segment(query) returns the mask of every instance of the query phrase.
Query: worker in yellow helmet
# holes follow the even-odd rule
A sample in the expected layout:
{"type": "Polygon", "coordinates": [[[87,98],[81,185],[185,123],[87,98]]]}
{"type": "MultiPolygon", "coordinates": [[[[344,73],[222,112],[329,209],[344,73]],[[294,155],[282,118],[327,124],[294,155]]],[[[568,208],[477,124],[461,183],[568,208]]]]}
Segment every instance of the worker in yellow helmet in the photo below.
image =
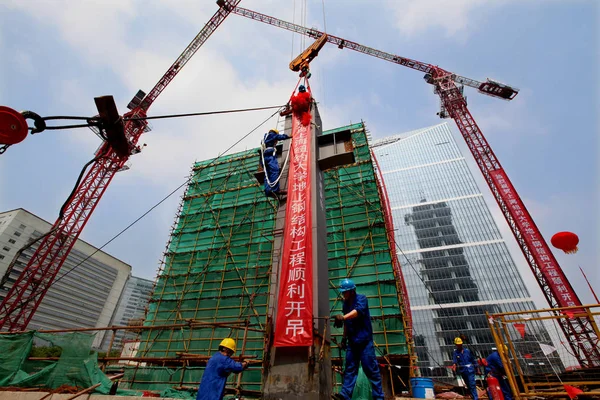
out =
{"type": "Polygon", "coordinates": [[[236,352],[236,341],[230,338],[226,338],[221,341],[217,352],[213,355],[208,362],[203,374],[197,395],[196,400],[223,400],[225,387],[228,376],[232,373],[239,373],[248,367],[248,362],[236,362],[230,357],[236,352]]]}
{"type": "Polygon", "coordinates": [[[469,349],[463,348],[463,340],[461,337],[457,337],[453,340],[456,347],[453,353],[453,364],[452,369],[460,374],[471,393],[471,395],[474,400],[478,400],[478,395],[475,380],[475,369],[477,365],[477,361],[476,359],[469,349]]]}

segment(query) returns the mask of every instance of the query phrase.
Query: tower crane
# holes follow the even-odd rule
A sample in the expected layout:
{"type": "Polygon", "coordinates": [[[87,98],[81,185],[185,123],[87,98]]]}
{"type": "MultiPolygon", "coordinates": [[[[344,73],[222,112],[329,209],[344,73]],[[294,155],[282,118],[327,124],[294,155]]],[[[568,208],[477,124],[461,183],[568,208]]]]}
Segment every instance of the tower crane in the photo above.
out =
{"type": "MultiPolygon", "coordinates": [[[[232,13],[257,21],[281,28],[319,40],[324,37],[326,42],[334,44],[340,49],[346,48],[391,62],[425,73],[424,78],[426,82],[434,86],[434,93],[441,98],[440,118],[453,118],[499,206],[551,308],[580,306],[581,302],[572,287],[495,154],[467,107],[466,99],[463,94],[464,86],[475,88],[481,93],[508,101],[513,99],[518,93],[518,89],[491,79],[482,82],[455,74],[433,65],[378,50],[335,36],[240,7],[234,7],[232,13]]],[[[574,318],[559,318],[560,325],[575,356],[582,366],[600,366],[600,350],[597,344],[599,340],[592,326],[594,321],[586,315],[574,318]]]]}
{"type": "MultiPolygon", "coordinates": [[[[18,331],[25,330],[32,317],[55,278],[102,196],[117,172],[125,165],[131,155],[137,151],[137,143],[143,133],[147,131],[148,124],[144,119],[149,108],[185,65],[238,4],[242,0],[218,0],[219,8],[147,95],[140,91],[127,107],[132,110],[124,115],[125,122],[123,127],[126,143],[122,145],[114,145],[120,141],[105,141],[98,150],[87,171],[61,210],[60,216],[40,242],[39,246],[22,272],[10,289],[0,305],[0,330],[18,331]]],[[[113,118],[120,119],[113,108],[113,118]]],[[[106,97],[99,100],[106,101],[106,97]]]]}

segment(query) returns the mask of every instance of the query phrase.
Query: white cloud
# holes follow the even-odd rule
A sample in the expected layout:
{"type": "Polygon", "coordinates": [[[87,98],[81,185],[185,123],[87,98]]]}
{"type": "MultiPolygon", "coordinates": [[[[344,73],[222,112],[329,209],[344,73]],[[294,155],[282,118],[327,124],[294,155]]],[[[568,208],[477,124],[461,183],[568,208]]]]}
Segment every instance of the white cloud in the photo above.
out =
{"type": "Polygon", "coordinates": [[[396,17],[396,24],[398,29],[405,35],[411,36],[424,31],[434,28],[440,28],[444,30],[448,36],[453,36],[465,32],[474,25],[475,19],[471,17],[475,10],[484,6],[489,8],[500,1],[482,0],[440,0],[414,1],[410,0],[389,0],[388,5],[393,11],[396,17]]]}

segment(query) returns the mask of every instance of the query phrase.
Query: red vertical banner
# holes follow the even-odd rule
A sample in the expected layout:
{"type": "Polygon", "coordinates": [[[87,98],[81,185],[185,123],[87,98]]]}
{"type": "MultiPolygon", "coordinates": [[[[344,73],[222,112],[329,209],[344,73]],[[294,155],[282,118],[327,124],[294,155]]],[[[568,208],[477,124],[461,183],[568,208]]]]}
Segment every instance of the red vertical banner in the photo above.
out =
{"type": "Polygon", "coordinates": [[[581,305],[580,301],[567,279],[562,270],[532,219],[503,169],[490,172],[491,177],[511,214],[520,232],[539,268],[547,283],[558,302],[561,307],[567,307],[581,305]]]}
{"type": "Polygon", "coordinates": [[[288,194],[286,208],[286,221],[284,229],[284,237],[278,296],[276,321],[273,347],[302,346],[311,346],[313,342],[313,295],[312,280],[313,276],[311,194],[311,143],[310,139],[311,125],[305,126],[293,115],[292,120],[292,139],[288,180],[288,194]]]}

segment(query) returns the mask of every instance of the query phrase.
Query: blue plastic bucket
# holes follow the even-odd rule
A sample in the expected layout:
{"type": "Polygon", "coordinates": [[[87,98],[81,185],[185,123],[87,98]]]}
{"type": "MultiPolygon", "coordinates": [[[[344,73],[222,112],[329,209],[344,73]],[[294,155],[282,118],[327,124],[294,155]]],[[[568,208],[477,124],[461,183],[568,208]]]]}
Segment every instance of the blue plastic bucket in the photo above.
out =
{"type": "Polygon", "coordinates": [[[435,399],[434,391],[434,387],[433,382],[431,378],[424,378],[421,377],[417,378],[411,378],[410,381],[412,392],[412,398],[429,399],[435,399]]]}

